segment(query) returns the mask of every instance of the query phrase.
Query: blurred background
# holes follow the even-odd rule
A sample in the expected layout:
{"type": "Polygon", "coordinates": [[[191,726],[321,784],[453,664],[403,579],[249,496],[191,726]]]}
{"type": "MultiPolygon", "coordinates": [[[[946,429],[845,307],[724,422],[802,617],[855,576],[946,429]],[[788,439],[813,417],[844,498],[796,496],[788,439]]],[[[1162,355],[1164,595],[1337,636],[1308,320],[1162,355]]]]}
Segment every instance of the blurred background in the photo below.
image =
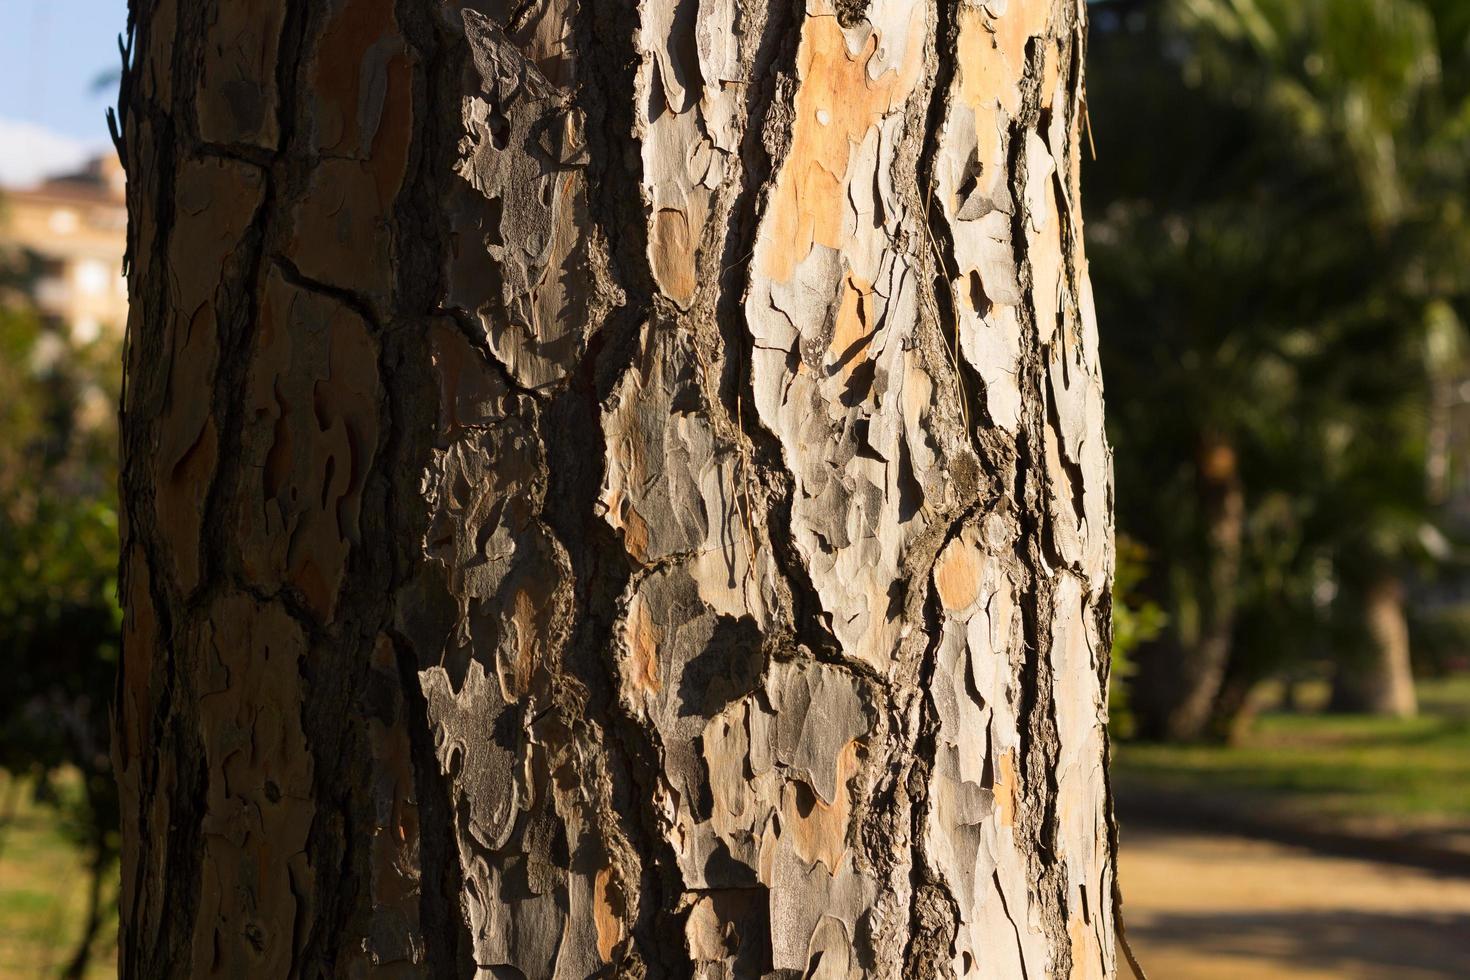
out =
{"type": "Polygon", "coordinates": [[[1084,173],[1087,242],[1100,323],[1109,428],[1115,452],[1119,558],[1111,699],[1126,916],[1145,965],[1159,978],[1470,978],[1470,491],[1470,3],[1457,0],[1110,0],[1093,3],[1087,86],[1095,152],[1084,173]]]}
{"type": "Polygon", "coordinates": [[[121,269],[126,223],[122,178],[103,115],[115,96],[120,60],[116,39],[126,22],[126,0],[0,0],[0,218],[0,977],[114,977],[117,870],[117,806],[109,759],[109,713],[121,618],[115,599],[117,551],[115,413],[120,385],[121,340],[128,304],[121,269]]]}
{"type": "MultiPolygon", "coordinates": [[[[1138,956],[1157,980],[1408,980],[1470,976],[1470,331],[1470,3],[1465,0],[1093,0],[1084,181],[1089,255],[1102,335],[1119,530],[1111,709],[1126,926],[1138,956]]],[[[0,977],[111,976],[116,929],[116,805],[108,758],[108,714],[121,618],[116,604],[115,409],[126,298],[120,271],[126,222],[121,179],[103,117],[115,89],[125,0],[0,0],[10,30],[0,34],[0,913],[0,977]]]]}

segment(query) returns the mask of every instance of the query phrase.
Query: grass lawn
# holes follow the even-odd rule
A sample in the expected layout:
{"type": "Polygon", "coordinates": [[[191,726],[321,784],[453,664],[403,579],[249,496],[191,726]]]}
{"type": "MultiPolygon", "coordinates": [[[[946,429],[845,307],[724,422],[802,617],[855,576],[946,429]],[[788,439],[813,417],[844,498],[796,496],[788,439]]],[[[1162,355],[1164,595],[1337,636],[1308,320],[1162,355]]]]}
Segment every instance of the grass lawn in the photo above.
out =
{"type": "MultiPolygon", "coordinates": [[[[75,950],[85,912],[88,876],[82,851],[63,833],[56,809],[35,803],[27,785],[14,792],[7,775],[0,771],[0,979],[13,980],[56,977],[67,964],[75,950]]],[[[115,882],[108,882],[106,923],[95,944],[87,978],[93,980],[115,976],[115,882]]]]}
{"type": "Polygon", "coordinates": [[[1262,716],[1241,744],[1233,746],[1119,745],[1115,751],[1115,772],[1121,792],[1152,788],[1212,798],[1247,807],[1264,806],[1277,813],[1374,831],[1470,831],[1470,676],[1421,684],[1421,716],[1407,721],[1358,716],[1271,714],[1262,716]]]}

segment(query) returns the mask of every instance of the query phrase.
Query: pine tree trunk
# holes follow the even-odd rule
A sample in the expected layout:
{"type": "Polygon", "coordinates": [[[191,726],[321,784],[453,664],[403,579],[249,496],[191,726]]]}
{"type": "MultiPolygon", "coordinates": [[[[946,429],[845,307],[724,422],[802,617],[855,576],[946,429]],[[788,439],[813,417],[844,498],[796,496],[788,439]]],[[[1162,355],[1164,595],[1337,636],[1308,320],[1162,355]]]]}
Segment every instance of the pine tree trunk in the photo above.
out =
{"type": "Polygon", "coordinates": [[[1338,660],[1329,703],[1330,710],[1410,719],[1417,714],[1417,696],[1414,685],[1403,583],[1397,575],[1385,573],[1372,580],[1362,594],[1361,609],[1363,641],[1361,650],[1344,653],[1338,660]]]}
{"type": "Polygon", "coordinates": [[[132,314],[124,409],[126,645],[118,692],[116,757],[124,800],[122,975],[129,977],[292,976],[1113,977],[1113,877],[1103,700],[1110,639],[1111,485],[1078,194],[1084,12],[1079,0],[969,3],[693,0],[402,3],[134,0],[136,32],[120,120],[130,178],[132,314]]]}
{"type": "Polygon", "coordinates": [[[1223,736],[1230,726],[1220,700],[1230,664],[1245,524],[1245,497],[1234,447],[1217,434],[1207,433],[1201,437],[1196,459],[1196,478],[1203,535],[1201,550],[1203,566],[1188,593],[1189,614],[1183,616],[1176,600],[1174,620],[1162,640],[1149,643],[1139,655],[1139,675],[1133,685],[1134,702],[1144,737],[1181,742],[1195,741],[1208,736],[1223,736]],[[1217,731],[1213,722],[1226,721],[1217,731]]]}

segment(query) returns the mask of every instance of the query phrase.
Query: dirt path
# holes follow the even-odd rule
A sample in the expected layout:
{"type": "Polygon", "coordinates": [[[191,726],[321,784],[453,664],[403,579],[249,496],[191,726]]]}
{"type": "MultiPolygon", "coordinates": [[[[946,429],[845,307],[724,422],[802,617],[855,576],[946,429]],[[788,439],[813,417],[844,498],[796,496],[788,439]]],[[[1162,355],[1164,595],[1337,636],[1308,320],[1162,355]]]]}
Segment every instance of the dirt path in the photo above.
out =
{"type": "Polygon", "coordinates": [[[1302,849],[1243,838],[1162,831],[1134,826],[1125,829],[1120,864],[1128,933],[1151,980],[1437,980],[1470,977],[1470,880],[1361,860],[1324,856],[1302,849]]]}

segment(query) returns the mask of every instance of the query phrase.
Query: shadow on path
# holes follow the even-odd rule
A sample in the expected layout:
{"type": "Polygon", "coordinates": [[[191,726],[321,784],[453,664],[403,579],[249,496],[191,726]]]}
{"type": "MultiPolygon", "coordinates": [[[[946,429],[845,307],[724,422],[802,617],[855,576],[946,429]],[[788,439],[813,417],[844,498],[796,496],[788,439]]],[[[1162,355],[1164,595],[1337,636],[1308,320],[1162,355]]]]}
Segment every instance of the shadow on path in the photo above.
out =
{"type": "Polygon", "coordinates": [[[1185,914],[1162,912],[1151,914],[1145,922],[1129,927],[1142,946],[1156,949],[1185,948],[1202,957],[1221,956],[1269,961],[1282,967],[1339,972],[1344,976],[1356,976],[1368,969],[1381,976],[1394,976],[1398,970],[1413,970],[1446,977],[1470,978],[1470,915],[1429,913],[1397,914],[1343,910],[1245,912],[1224,910],[1185,914]]]}
{"type": "Polygon", "coordinates": [[[1339,857],[1304,848],[1236,835],[1124,825],[1119,874],[1124,896],[1124,920],[1145,968],[1162,980],[1470,980],[1470,878],[1428,871],[1398,863],[1339,857]]]}

